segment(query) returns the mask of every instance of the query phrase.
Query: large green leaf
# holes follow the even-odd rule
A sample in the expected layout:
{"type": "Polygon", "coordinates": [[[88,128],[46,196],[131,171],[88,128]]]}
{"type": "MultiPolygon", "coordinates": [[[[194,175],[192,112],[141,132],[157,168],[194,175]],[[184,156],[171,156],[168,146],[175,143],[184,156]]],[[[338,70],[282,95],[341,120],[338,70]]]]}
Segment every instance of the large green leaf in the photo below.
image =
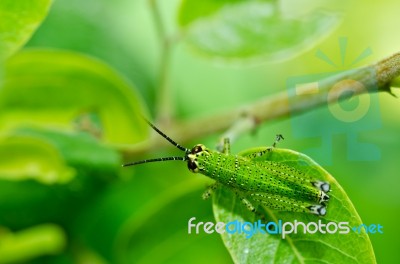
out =
{"type": "Polygon", "coordinates": [[[92,136],[84,132],[65,132],[54,130],[45,130],[37,128],[21,128],[7,136],[3,136],[0,141],[0,213],[0,225],[5,225],[11,228],[23,228],[35,224],[46,222],[54,222],[69,226],[74,219],[66,215],[78,215],[81,210],[101,193],[110,181],[117,178],[121,167],[121,158],[117,151],[105,145],[92,136]]]}
{"type": "MultiPolygon", "coordinates": [[[[226,246],[230,252],[232,257],[236,263],[360,263],[364,264],[376,262],[370,239],[364,230],[359,234],[350,230],[349,234],[323,234],[319,233],[309,234],[298,233],[289,235],[283,240],[280,235],[256,234],[252,237],[247,239],[244,234],[229,234],[225,232],[222,236],[226,246]]],[[[258,159],[264,159],[281,162],[294,167],[318,179],[328,181],[331,185],[330,199],[327,209],[327,215],[323,217],[302,213],[282,212],[272,211],[267,208],[258,209],[265,212],[267,221],[276,221],[288,222],[301,221],[305,223],[322,221],[322,223],[333,222],[348,222],[349,227],[358,227],[362,222],[346,193],[331,175],[307,156],[290,150],[276,149],[258,159]]],[[[217,221],[226,222],[238,220],[243,222],[247,221],[252,222],[257,221],[255,215],[249,212],[229,189],[221,188],[216,193],[213,200],[214,212],[217,221]]],[[[254,150],[241,153],[245,154],[254,150]]]]}
{"type": "Polygon", "coordinates": [[[4,81],[0,91],[0,129],[4,131],[23,125],[33,125],[45,127],[56,127],[67,131],[80,130],[85,130],[99,137],[105,142],[122,145],[137,143],[145,139],[148,129],[141,117],[144,107],[140,98],[136,91],[126,80],[100,61],[77,53],[63,51],[29,50],[18,53],[7,62],[4,81]]]}
{"type": "Polygon", "coordinates": [[[46,16],[51,5],[52,1],[50,0],[0,0],[0,62],[7,58],[25,44],[46,16]]]}
{"type": "Polygon", "coordinates": [[[299,17],[291,16],[283,13],[275,1],[220,1],[216,3],[212,1],[201,1],[187,0],[181,5],[179,16],[179,22],[186,32],[187,39],[191,46],[201,53],[211,57],[227,60],[238,59],[248,59],[261,58],[267,60],[283,60],[298,54],[316,45],[320,39],[328,35],[337,23],[338,19],[337,15],[320,12],[316,12],[299,17]]]}

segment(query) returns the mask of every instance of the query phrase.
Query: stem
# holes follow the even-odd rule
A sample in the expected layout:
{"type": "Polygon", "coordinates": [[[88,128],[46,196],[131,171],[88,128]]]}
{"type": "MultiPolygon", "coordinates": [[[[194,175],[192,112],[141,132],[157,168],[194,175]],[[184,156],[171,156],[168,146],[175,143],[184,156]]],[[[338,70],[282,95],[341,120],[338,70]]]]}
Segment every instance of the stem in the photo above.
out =
{"type": "Polygon", "coordinates": [[[161,53],[159,70],[158,75],[156,107],[156,120],[160,123],[168,123],[173,114],[172,101],[171,91],[169,83],[169,74],[171,58],[171,51],[172,43],[173,39],[169,39],[165,28],[162,19],[161,13],[158,5],[156,0],[149,0],[149,2],[154,20],[158,36],[161,43],[161,53]]]}
{"type": "MultiPolygon", "coordinates": [[[[173,124],[169,127],[162,128],[168,135],[182,143],[198,138],[228,129],[239,119],[244,116],[252,118],[255,122],[253,127],[248,127],[249,130],[265,122],[277,119],[285,118],[305,112],[310,111],[324,105],[335,103],[341,100],[365,93],[382,92],[387,92],[393,95],[391,91],[392,80],[398,83],[396,77],[400,75],[400,52],[393,55],[370,66],[348,71],[342,73],[320,81],[317,92],[314,86],[304,87],[301,94],[281,92],[271,96],[267,96],[259,100],[235,109],[225,111],[201,118],[173,124]]],[[[156,137],[145,145],[126,152],[127,156],[138,154],[159,146],[168,144],[162,138],[156,137]]]]}

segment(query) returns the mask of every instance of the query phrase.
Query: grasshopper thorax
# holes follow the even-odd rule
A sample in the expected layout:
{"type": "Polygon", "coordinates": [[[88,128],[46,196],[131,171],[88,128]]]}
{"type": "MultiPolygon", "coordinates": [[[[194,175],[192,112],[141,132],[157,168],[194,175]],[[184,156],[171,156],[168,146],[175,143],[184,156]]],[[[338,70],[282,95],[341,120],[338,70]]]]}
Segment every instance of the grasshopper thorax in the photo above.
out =
{"type": "Polygon", "coordinates": [[[187,152],[185,159],[187,160],[188,168],[191,171],[195,173],[198,173],[201,169],[198,163],[198,157],[209,153],[209,150],[202,144],[196,144],[191,150],[187,152]]]}

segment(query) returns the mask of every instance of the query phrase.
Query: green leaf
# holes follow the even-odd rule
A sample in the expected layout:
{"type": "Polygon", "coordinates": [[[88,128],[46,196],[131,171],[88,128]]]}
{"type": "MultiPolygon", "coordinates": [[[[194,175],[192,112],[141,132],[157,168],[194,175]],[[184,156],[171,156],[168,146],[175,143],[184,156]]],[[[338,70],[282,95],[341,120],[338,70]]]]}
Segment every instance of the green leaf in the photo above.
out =
{"type": "Polygon", "coordinates": [[[112,174],[119,170],[122,162],[119,153],[110,147],[105,145],[100,141],[88,133],[82,132],[67,132],[55,130],[24,127],[26,128],[20,128],[14,131],[14,136],[29,137],[44,141],[44,143],[51,144],[53,148],[57,149],[67,164],[76,168],[82,169],[83,168],[87,168],[93,171],[98,169],[96,176],[102,175],[106,176],[107,173],[112,174]]]}
{"type": "Polygon", "coordinates": [[[63,230],[58,226],[50,224],[43,224],[45,225],[36,226],[14,233],[1,230],[3,234],[0,235],[0,264],[24,262],[40,256],[60,253],[65,246],[66,242],[66,236],[63,230]]]}
{"type": "Polygon", "coordinates": [[[178,16],[178,22],[180,26],[186,26],[192,23],[196,20],[206,16],[209,16],[217,12],[225,6],[228,5],[242,2],[242,0],[218,0],[220,1],[210,0],[197,1],[189,0],[182,0],[180,6],[178,16]]]}
{"type": "MultiPolygon", "coordinates": [[[[87,218],[79,222],[80,227],[78,232],[88,238],[87,244],[93,249],[101,253],[112,263],[225,263],[229,256],[218,234],[210,236],[206,234],[187,234],[187,220],[194,216],[200,221],[211,221],[213,217],[211,202],[202,200],[201,195],[208,180],[204,177],[194,177],[181,163],[165,163],[157,166],[141,166],[133,167],[135,176],[130,182],[120,182],[105,195],[99,204],[90,208],[87,214],[87,218]],[[99,239],[99,230],[102,230],[101,239],[99,239]],[[197,256],[198,252],[208,252],[197,256]],[[158,234],[150,236],[148,234],[158,234]]],[[[162,157],[168,153],[161,153],[162,157]]]]}
{"type": "Polygon", "coordinates": [[[0,129],[4,131],[23,125],[32,125],[44,127],[54,127],[68,131],[84,130],[100,138],[105,142],[123,147],[142,141],[147,137],[148,128],[140,115],[145,112],[143,103],[136,90],[122,77],[103,63],[95,59],[80,54],[64,51],[28,50],[19,53],[7,62],[5,72],[5,79],[0,91],[0,129]]]}
{"type": "MultiPolygon", "coordinates": [[[[225,233],[221,236],[233,259],[237,263],[357,263],[376,263],[372,246],[368,235],[363,231],[359,234],[351,231],[347,234],[323,234],[319,233],[311,234],[304,234],[300,231],[296,234],[290,234],[283,240],[280,234],[256,234],[252,237],[247,239],[244,234],[229,234],[225,233]]],[[[268,222],[281,220],[287,222],[301,221],[305,223],[322,221],[322,223],[333,222],[348,222],[350,227],[359,226],[362,222],[354,207],[343,189],[332,176],[310,158],[300,153],[294,151],[281,149],[276,149],[258,159],[264,159],[281,162],[294,167],[319,179],[328,181],[331,185],[330,199],[327,209],[327,215],[323,217],[303,213],[283,212],[273,211],[267,208],[259,208],[260,212],[264,211],[268,222]]],[[[213,200],[214,215],[217,221],[228,222],[237,220],[243,222],[257,222],[256,216],[248,211],[239,199],[228,188],[219,188],[216,193],[213,200]]],[[[256,151],[252,149],[238,154],[242,155],[256,151]]]]}
{"type": "Polygon", "coordinates": [[[51,5],[52,1],[50,0],[0,0],[0,7],[0,62],[4,60],[15,52],[28,41],[31,36],[46,16],[51,5]]]}
{"type": "Polygon", "coordinates": [[[71,180],[75,175],[75,170],[66,164],[60,152],[51,144],[45,140],[28,136],[18,136],[14,135],[0,138],[0,156],[2,157],[0,160],[0,179],[18,181],[29,179],[33,179],[39,182],[47,184],[65,183],[71,180]]]}
{"type": "Polygon", "coordinates": [[[101,193],[109,183],[117,178],[121,168],[121,158],[118,152],[85,132],[65,132],[54,130],[44,130],[40,128],[21,128],[7,136],[3,136],[0,140],[0,201],[0,226],[5,225],[11,228],[19,228],[44,222],[52,222],[66,225],[71,224],[71,218],[65,215],[78,215],[81,210],[101,193]]]}
{"type": "Polygon", "coordinates": [[[76,169],[90,168],[91,171],[98,169],[97,177],[103,176],[105,177],[118,171],[122,162],[119,154],[114,150],[104,145],[92,136],[83,132],[69,133],[53,130],[47,130],[26,127],[17,129],[11,134],[6,136],[0,137],[0,171],[0,179],[3,179],[16,181],[32,179],[44,184],[64,184],[71,181],[77,174],[76,169]]]}
{"type": "Polygon", "coordinates": [[[212,5],[210,1],[203,2],[193,1],[188,0],[183,2],[180,10],[179,21],[185,30],[188,43],[197,51],[212,58],[227,60],[260,59],[271,61],[287,59],[315,46],[318,41],[330,33],[338,21],[338,17],[332,14],[317,12],[301,17],[294,17],[283,13],[275,1],[220,1],[212,5]]]}

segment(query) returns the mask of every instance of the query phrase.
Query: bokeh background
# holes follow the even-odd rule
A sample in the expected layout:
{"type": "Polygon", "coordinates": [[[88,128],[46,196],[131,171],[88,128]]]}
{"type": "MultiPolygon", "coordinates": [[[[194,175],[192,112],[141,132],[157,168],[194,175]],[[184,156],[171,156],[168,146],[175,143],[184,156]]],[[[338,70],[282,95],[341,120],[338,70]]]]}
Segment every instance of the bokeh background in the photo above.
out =
{"type": "MultiPolygon", "coordinates": [[[[400,3],[394,0],[376,1],[322,1],[316,4],[311,1],[272,1],[285,16],[311,20],[310,24],[289,25],[280,39],[267,39],[279,30],[279,19],[273,20],[272,33],[262,37],[244,32],[242,36],[251,44],[244,50],[235,50],[240,41],[227,37],[221,41],[218,21],[211,21],[216,29],[215,33],[199,21],[217,12],[229,23],[233,18],[219,8],[241,1],[206,1],[202,4],[173,0],[157,2],[160,24],[154,14],[152,1],[136,0],[99,1],[55,0],[47,17],[22,50],[9,59],[3,68],[0,92],[1,154],[0,169],[0,263],[28,262],[37,263],[230,263],[231,259],[218,235],[187,235],[187,220],[194,216],[200,221],[214,221],[210,201],[202,201],[201,194],[208,181],[205,177],[188,172],[185,164],[177,162],[157,163],[122,169],[121,164],[128,161],[179,154],[173,147],[158,146],[144,153],[138,151],[151,133],[140,120],[139,113],[143,112],[153,117],[160,115],[158,102],[163,99],[175,120],[194,120],[248,104],[262,97],[288,90],[293,82],[306,83],[316,77],[367,65],[399,51],[400,36],[398,32],[400,3]],[[166,61],[164,44],[157,29],[160,25],[171,40],[166,61]],[[168,87],[166,95],[160,91],[160,82],[168,87]]],[[[253,146],[270,145],[276,133],[286,136],[280,146],[307,153],[333,175],[346,191],[365,224],[382,224],[384,233],[370,235],[378,263],[393,263],[399,259],[397,218],[400,214],[399,170],[400,128],[398,113],[399,100],[391,95],[390,94],[363,95],[341,103],[340,107],[350,115],[369,97],[368,111],[355,122],[344,122],[333,108],[323,107],[301,115],[262,124],[255,132],[241,137],[231,146],[234,153],[253,146]]],[[[216,133],[184,142],[189,147],[197,143],[215,146],[220,134],[216,133]]],[[[257,26],[253,20],[243,21],[239,11],[237,17],[240,28],[257,26]]],[[[272,12],[255,5],[245,12],[272,12]]],[[[163,128],[167,134],[174,124],[165,123],[163,128]]]]}

